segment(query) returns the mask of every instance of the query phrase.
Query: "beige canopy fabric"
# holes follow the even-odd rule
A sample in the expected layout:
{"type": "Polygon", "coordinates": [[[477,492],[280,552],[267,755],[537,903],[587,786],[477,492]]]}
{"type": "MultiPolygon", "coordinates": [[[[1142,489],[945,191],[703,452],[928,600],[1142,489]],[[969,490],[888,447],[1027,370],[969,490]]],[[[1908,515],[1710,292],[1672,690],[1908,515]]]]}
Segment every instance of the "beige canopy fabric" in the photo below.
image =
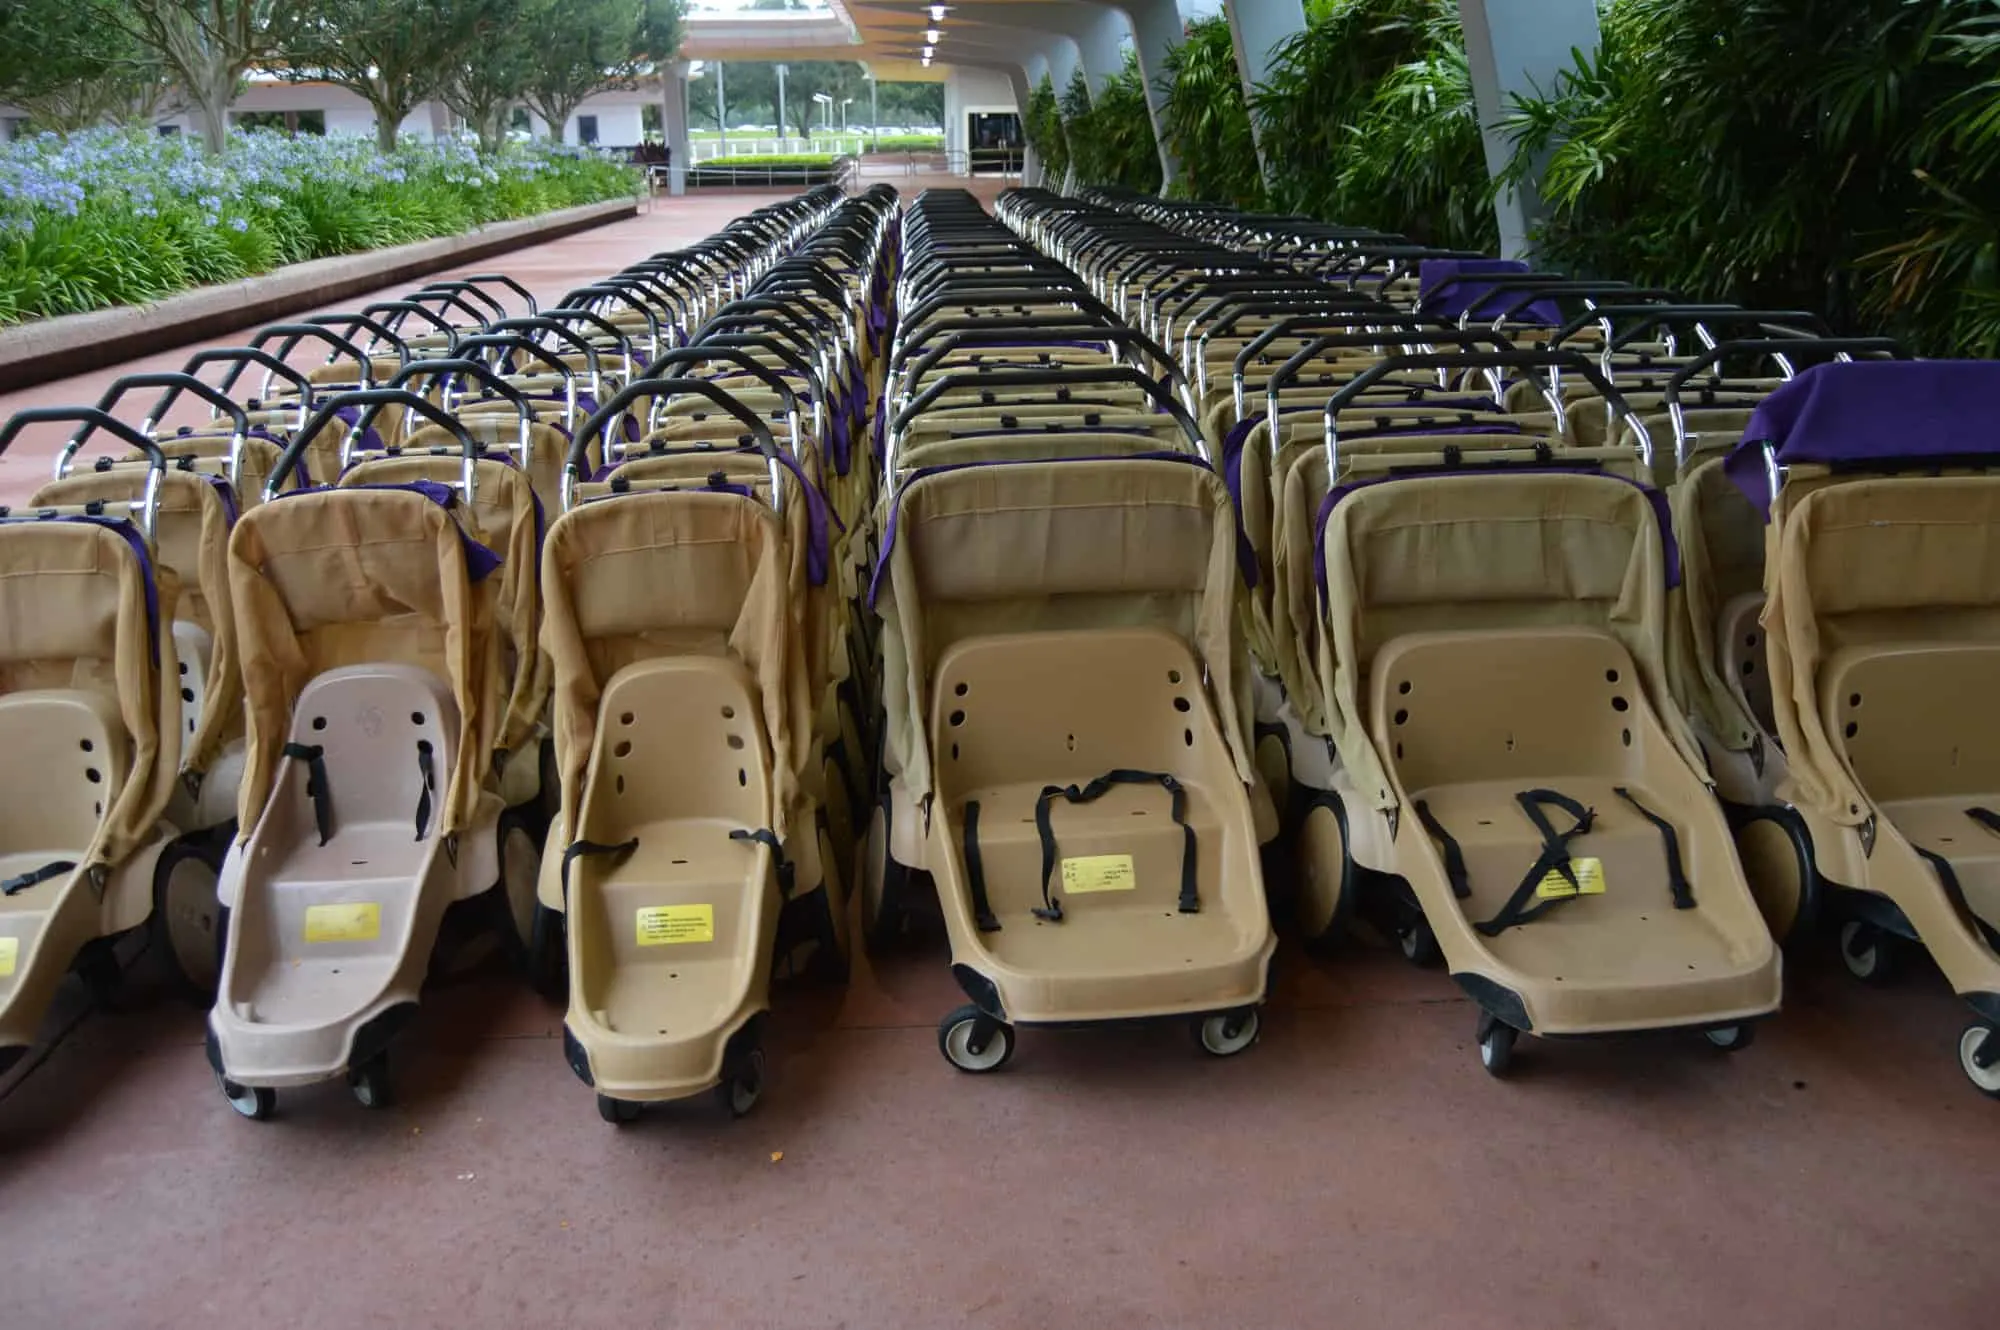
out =
{"type": "Polygon", "coordinates": [[[1329,604],[1318,664],[1337,752],[1361,795],[1385,811],[1395,806],[1394,792],[1372,743],[1362,701],[1376,651],[1397,636],[1424,631],[1586,625],[1610,632],[1629,650],[1655,712],[1695,771],[1705,769],[1698,747],[1667,687],[1664,656],[1665,564],[1658,525],[1646,493],[1636,486],[1605,475],[1532,473],[1411,478],[1359,488],[1331,510],[1324,535],[1329,604]]]}
{"type": "Polygon", "coordinates": [[[1824,726],[1817,685],[1820,664],[1842,647],[1913,641],[2000,643],[2000,475],[1960,475],[1846,480],[1812,489],[1784,507],[1764,616],[1774,715],[1789,764],[1790,780],[1780,795],[1843,825],[1864,821],[1869,805],[1824,726]]]}
{"type": "Polygon", "coordinates": [[[1716,629],[1724,606],[1737,596],[1761,590],[1764,582],[1765,544],[1761,515],[1722,472],[1722,459],[1716,458],[1701,464],[1669,492],[1681,559],[1682,585],[1672,603],[1668,660],[1674,691],[1717,739],[1730,751],[1745,751],[1755,742],[1759,728],[1724,675],[1717,657],[1716,629]]]}
{"type": "MultiPolygon", "coordinates": [[[[541,718],[552,682],[553,667],[540,647],[540,588],[537,570],[540,529],[536,514],[536,494],[525,472],[494,457],[478,461],[473,500],[457,507],[463,527],[473,539],[501,557],[495,602],[496,620],[503,656],[500,680],[506,700],[504,716],[495,733],[496,748],[511,752],[526,742],[541,718]]],[[[455,485],[461,477],[462,457],[456,448],[434,455],[405,452],[399,456],[373,456],[354,465],[342,478],[342,486],[402,484],[426,480],[455,485]]],[[[449,436],[437,426],[413,433],[409,449],[442,442],[449,436]]]]}
{"type": "Polygon", "coordinates": [[[733,657],[742,663],[755,684],[773,759],[774,831],[782,840],[804,807],[815,703],[789,604],[787,539],[775,512],[755,499],[718,492],[654,490],[601,499],[563,514],[548,531],[543,555],[544,645],[554,663],[553,726],[567,825],[575,827],[604,685],[623,666],[654,657],[695,654],[733,657]]]}
{"type": "MultiPolygon", "coordinates": [[[[173,617],[196,624],[211,636],[211,656],[204,688],[205,703],[197,731],[182,741],[181,767],[197,776],[207,771],[229,742],[243,734],[242,684],[234,621],[229,609],[227,557],[230,517],[222,494],[207,476],[171,469],[161,474],[156,529],[156,561],[174,573],[181,591],[173,617]]],[[[141,465],[127,465],[104,471],[79,472],[45,485],[31,498],[29,507],[76,506],[98,501],[110,503],[137,500],[143,495],[149,470],[141,465]]]]}
{"type": "Polygon", "coordinates": [[[883,687],[886,718],[885,760],[919,802],[932,792],[932,768],[924,733],[930,675],[943,651],[955,641],[983,634],[1142,625],[1162,628],[1185,638],[1205,665],[1220,724],[1245,785],[1252,780],[1247,735],[1253,713],[1236,612],[1240,581],[1231,501],[1219,477],[1203,467],[1166,460],[1120,459],[975,466],[927,475],[909,483],[900,494],[876,606],[883,620],[883,687]]]}
{"type": "Polygon", "coordinates": [[[131,773],[104,814],[83,866],[91,869],[117,867],[148,839],[170,799],[179,770],[181,747],[180,705],[170,631],[180,586],[172,570],[154,563],[152,571],[156,612],[149,612],[148,569],[132,546],[138,531],[89,522],[0,522],[0,659],[0,695],[44,689],[82,689],[112,697],[131,743],[131,773]]]}
{"type": "Polygon", "coordinates": [[[450,687],[460,712],[459,749],[442,810],[442,830],[454,834],[471,825],[502,712],[494,616],[499,577],[469,581],[464,532],[454,514],[416,490],[333,489],[290,495],[246,513],[237,523],[229,548],[230,588],[244,668],[248,737],[238,836],[246,841],[268,801],[297,695],[317,675],[341,666],[390,662],[423,666],[450,687]]]}

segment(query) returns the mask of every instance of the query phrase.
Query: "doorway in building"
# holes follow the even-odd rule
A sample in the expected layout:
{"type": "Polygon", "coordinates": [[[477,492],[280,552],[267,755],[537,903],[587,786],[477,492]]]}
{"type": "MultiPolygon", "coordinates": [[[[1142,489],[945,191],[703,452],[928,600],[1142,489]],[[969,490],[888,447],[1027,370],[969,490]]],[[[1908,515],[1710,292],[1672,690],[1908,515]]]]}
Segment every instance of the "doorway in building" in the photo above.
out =
{"type": "Polygon", "coordinates": [[[1020,171],[1024,139],[1020,115],[1012,112],[968,112],[967,117],[967,143],[970,169],[976,173],[1010,173],[1020,171]]]}

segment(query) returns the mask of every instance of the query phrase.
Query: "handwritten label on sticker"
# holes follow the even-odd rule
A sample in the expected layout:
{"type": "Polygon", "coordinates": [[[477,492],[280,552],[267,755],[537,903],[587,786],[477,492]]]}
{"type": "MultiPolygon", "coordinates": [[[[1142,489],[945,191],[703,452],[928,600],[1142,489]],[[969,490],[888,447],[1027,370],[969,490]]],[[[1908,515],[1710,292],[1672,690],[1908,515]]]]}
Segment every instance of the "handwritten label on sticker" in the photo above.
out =
{"type": "Polygon", "coordinates": [[[1575,878],[1574,885],[1557,870],[1552,869],[1543,877],[1537,887],[1536,895],[1543,899],[1561,899],[1581,895],[1604,894],[1606,888],[1601,860],[1594,858],[1576,857],[1570,861],[1575,878]]]}
{"type": "Polygon", "coordinates": [[[1129,855],[1104,855],[1063,859],[1061,866],[1063,889],[1070,894],[1133,890],[1136,886],[1133,858],[1129,855]]]}
{"type": "Polygon", "coordinates": [[[637,943],[641,946],[652,946],[712,942],[714,938],[714,916],[712,904],[644,907],[637,910],[637,943]]]}
{"type": "Polygon", "coordinates": [[[15,971],[18,959],[19,947],[19,939],[15,937],[0,937],[0,977],[11,976],[15,971]]]}
{"type": "Polygon", "coordinates": [[[374,940],[380,936],[381,906],[374,901],[310,906],[305,915],[304,936],[307,943],[357,942],[374,940]]]}

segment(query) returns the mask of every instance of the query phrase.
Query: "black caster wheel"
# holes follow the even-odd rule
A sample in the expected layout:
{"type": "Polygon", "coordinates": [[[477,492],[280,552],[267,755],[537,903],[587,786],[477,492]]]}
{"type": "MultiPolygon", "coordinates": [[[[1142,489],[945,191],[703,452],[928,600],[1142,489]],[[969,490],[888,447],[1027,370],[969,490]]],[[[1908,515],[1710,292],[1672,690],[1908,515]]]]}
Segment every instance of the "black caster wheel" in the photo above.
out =
{"type": "Polygon", "coordinates": [[[386,1055],[378,1055],[365,1064],[350,1068],[347,1074],[347,1084],[357,1103],[364,1108],[374,1110],[387,1109],[394,1101],[393,1083],[390,1075],[386,1055]]]}
{"type": "Polygon", "coordinates": [[[1976,1021],[1963,1031],[1959,1043],[1959,1056],[1962,1069],[1975,1088],[1990,1098],[2000,1099],[2000,1026],[1976,1021]]]}
{"type": "Polygon", "coordinates": [[[1397,933],[1398,946],[1404,958],[1412,964],[1421,968],[1431,968],[1441,963],[1442,953],[1433,930],[1425,918],[1419,915],[1397,933]]]}
{"type": "Polygon", "coordinates": [[[245,1118],[255,1121],[266,1121],[274,1115],[277,1100],[276,1091],[272,1089],[246,1087],[228,1079],[218,1076],[218,1083],[225,1098],[232,1109],[245,1118]]]}
{"type": "Polygon", "coordinates": [[[904,935],[908,921],[907,907],[911,893],[912,869],[894,860],[889,850],[889,824],[886,809],[879,805],[872,814],[860,850],[861,921],[866,941],[871,950],[884,951],[894,946],[904,935]]]}
{"type": "Polygon", "coordinates": [[[216,899],[224,838],[219,849],[199,840],[179,840],[170,844],[160,855],[154,871],[152,920],[154,939],[169,959],[178,987],[190,1001],[202,1006],[212,1005],[219,979],[228,913],[216,899]]]}
{"type": "Polygon", "coordinates": [[[1750,1047],[1754,1041],[1755,1027],[1748,1023],[1711,1028],[1704,1031],[1704,1036],[1713,1047],[1724,1052],[1735,1053],[1750,1047]]]}
{"type": "Polygon", "coordinates": [[[498,827],[498,878],[491,897],[491,923],[505,955],[515,967],[525,973],[529,966],[538,914],[542,909],[537,895],[540,864],[540,842],[534,835],[529,815],[511,809],[501,815],[498,827]]]}
{"type": "Polygon", "coordinates": [[[523,960],[525,978],[532,989],[550,1002],[567,1004],[568,987],[565,916],[537,902],[523,960]]]}
{"type": "Polygon", "coordinates": [[[1214,1057],[1232,1057],[1249,1049],[1257,1040],[1260,1030],[1260,1017],[1256,1008],[1244,1008],[1236,1011],[1213,1015],[1199,1019],[1194,1026],[1195,1039],[1203,1051],[1214,1057]]]}
{"type": "Polygon", "coordinates": [[[1842,962],[1849,974],[1862,982],[1877,986],[1893,984],[1907,968],[1908,950],[1905,940],[1873,924],[1860,920],[1847,920],[1839,929],[1839,949],[1842,962]]]}
{"type": "Polygon", "coordinates": [[[1014,1049],[1014,1030],[1010,1024],[997,1020],[969,1004],[951,1012],[940,1022],[938,1036],[940,1051],[951,1064],[962,1072],[980,1074],[998,1070],[1010,1060],[1014,1049]]]}
{"type": "Polygon", "coordinates": [[[765,1081],[766,1055],[760,1047],[753,1047],[741,1059],[739,1063],[717,1088],[717,1097],[724,1110],[733,1118],[742,1118],[751,1112],[760,1100],[765,1081]]]}
{"type": "Polygon", "coordinates": [[[598,1112],[602,1120],[613,1125],[626,1125],[636,1120],[639,1116],[641,1105],[636,1102],[616,1099],[600,1094],[596,1098],[598,1112]]]}
{"type": "Polygon", "coordinates": [[[1518,1030],[1489,1015],[1482,1014],[1478,1028],[1477,1038],[1482,1066],[1491,1075],[1497,1078],[1506,1077],[1510,1072],[1518,1036],[1518,1030]]]}

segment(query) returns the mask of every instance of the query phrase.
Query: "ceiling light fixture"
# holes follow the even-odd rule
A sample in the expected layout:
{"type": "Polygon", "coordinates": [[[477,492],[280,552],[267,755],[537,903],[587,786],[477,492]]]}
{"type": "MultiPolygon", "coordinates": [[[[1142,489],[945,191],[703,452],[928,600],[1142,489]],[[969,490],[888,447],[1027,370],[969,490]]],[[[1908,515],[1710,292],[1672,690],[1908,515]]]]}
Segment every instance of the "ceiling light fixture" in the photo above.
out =
{"type": "Polygon", "coordinates": [[[926,30],[925,35],[925,41],[930,44],[935,44],[941,40],[941,32],[936,28],[931,28],[926,30]]]}
{"type": "Polygon", "coordinates": [[[943,4],[932,4],[929,8],[930,17],[933,23],[941,23],[947,10],[947,6],[943,4]]]}
{"type": "Polygon", "coordinates": [[[935,46],[927,45],[922,48],[922,56],[926,62],[933,58],[935,46]]]}

